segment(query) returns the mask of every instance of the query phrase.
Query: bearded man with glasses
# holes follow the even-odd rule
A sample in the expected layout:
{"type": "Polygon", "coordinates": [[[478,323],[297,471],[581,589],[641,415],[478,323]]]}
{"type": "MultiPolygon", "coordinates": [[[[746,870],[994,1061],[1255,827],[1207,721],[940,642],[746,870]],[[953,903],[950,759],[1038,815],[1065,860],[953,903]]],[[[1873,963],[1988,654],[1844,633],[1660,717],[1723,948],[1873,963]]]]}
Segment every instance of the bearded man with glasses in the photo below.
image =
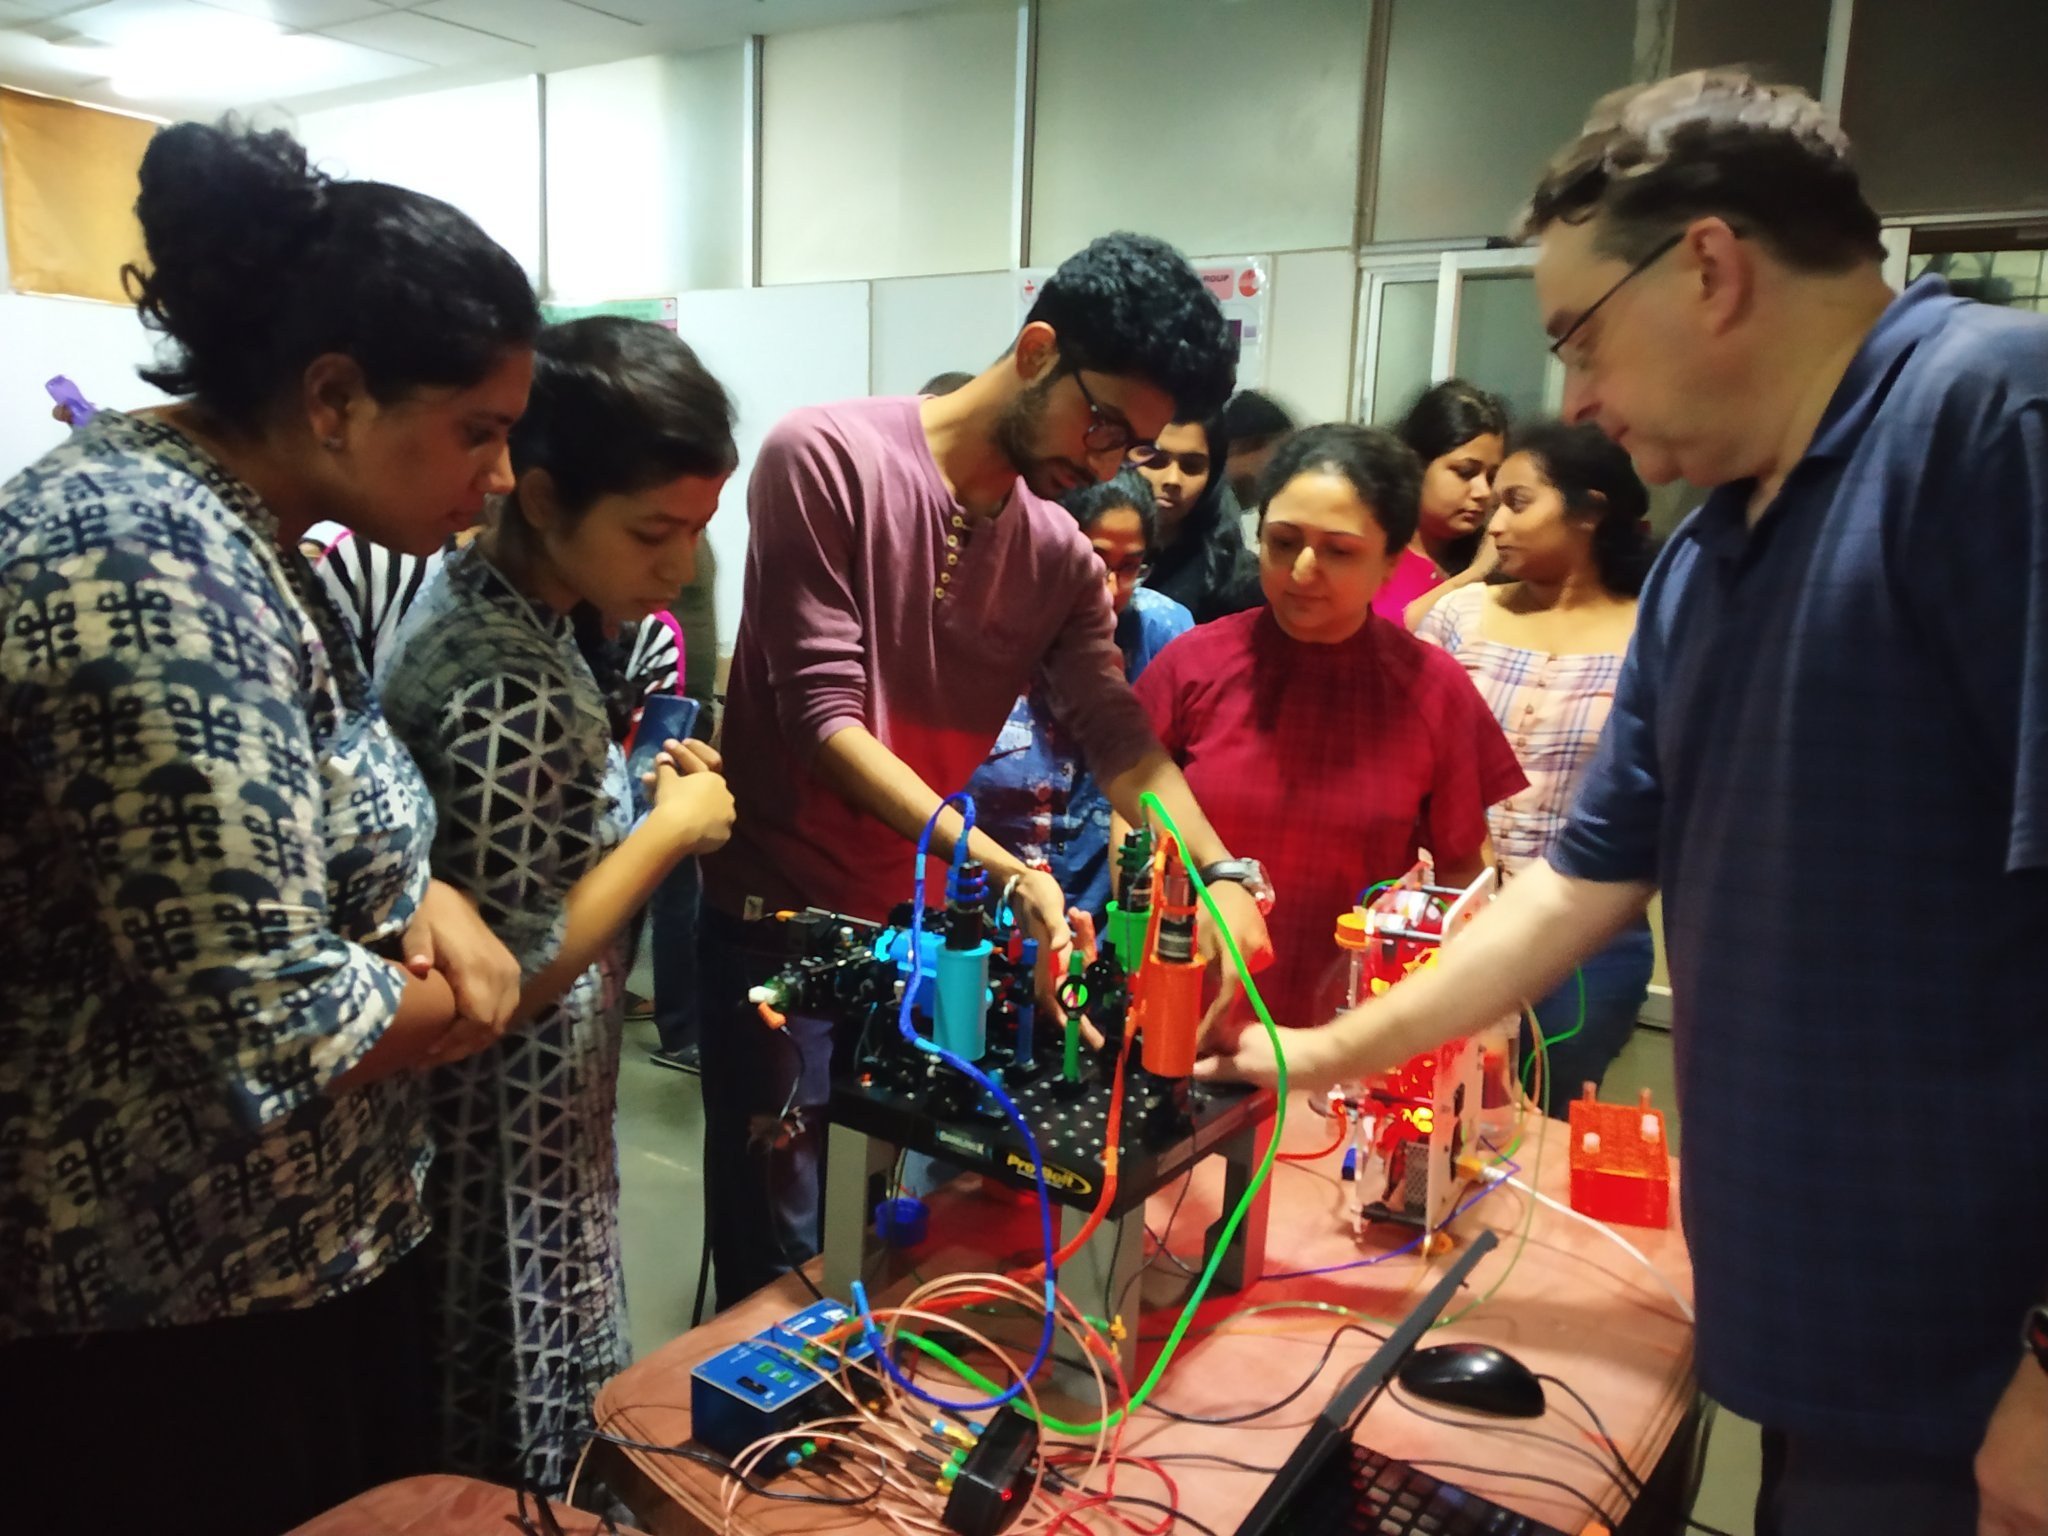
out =
{"type": "MultiPolygon", "coordinates": [[[[1219,901],[1234,938],[1255,964],[1269,952],[1254,868],[1230,859],[1130,691],[1101,558],[1056,498],[1107,478],[1175,416],[1216,412],[1231,390],[1236,358],[1220,308],[1179,253],[1157,239],[1120,233],[1097,240],[1047,279],[1012,347],[978,376],[945,396],[859,400],[798,410],[768,433],[751,475],[744,600],[728,691],[723,748],[740,818],[730,844],[705,864],[705,910],[700,944],[707,1220],[720,1307],[730,1306],[815,1251],[828,1041],[805,1039],[803,1019],[770,1034],[744,1000],[784,960],[773,914],[812,905],[876,922],[911,894],[915,845],[929,818],[982,764],[1016,700],[1038,680],[1113,807],[1135,817],[1143,794],[1156,793],[1186,834],[1191,855],[1217,871],[1219,901]]],[[[1072,944],[1064,894],[1053,879],[977,828],[967,840],[1057,975],[1072,944]]],[[[937,815],[931,851],[949,854],[964,826],[950,808],[937,815]]]]}

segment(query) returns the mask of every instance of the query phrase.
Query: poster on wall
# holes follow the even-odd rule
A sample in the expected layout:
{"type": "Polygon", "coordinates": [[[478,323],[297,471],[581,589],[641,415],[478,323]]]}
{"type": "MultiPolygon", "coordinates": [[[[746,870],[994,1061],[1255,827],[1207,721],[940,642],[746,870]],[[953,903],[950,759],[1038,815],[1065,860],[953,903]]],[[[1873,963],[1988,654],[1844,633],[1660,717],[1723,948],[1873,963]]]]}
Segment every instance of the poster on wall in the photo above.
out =
{"type": "Polygon", "coordinates": [[[678,305],[676,297],[608,301],[578,304],[542,303],[543,321],[553,324],[599,315],[604,315],[653,322],[675,332],[678,327],[678,305]]]}
{"type": "MultiPolygon", "coordinates": [[[[1200,258],[1190,262],[1197,274],[1218,301],[1238,347],[1237,388],[1262,388],[1266,380],[1266,344],[1270,314],[1270,257],[1200,258]]],[[[1036,267],[1017,270],[1018,326],[1023,324],[1043,282],[1052,275],[1053,268],[1036,267]]]]}

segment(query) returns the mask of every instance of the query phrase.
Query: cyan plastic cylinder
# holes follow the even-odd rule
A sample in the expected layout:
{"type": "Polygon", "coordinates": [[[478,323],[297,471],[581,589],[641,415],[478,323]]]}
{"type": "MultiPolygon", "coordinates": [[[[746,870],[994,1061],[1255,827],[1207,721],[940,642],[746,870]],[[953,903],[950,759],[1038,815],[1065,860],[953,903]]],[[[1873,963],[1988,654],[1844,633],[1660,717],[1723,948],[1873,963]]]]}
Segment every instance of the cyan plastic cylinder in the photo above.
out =
{"type": "Polygon", "coordinates": [[[913,985],[909,960],[909,934],[907,930],[894,930],[887,939],[886,958],[895,965],[912,989],[912,1011],[930,1018],[933,1011],[933,972],[934,958],[943,944],[943,936],[927,926],[921,933],[921,963],[917,966],[913,985]]]}
{"type": "Polygon", "coordinates": [[[971,949],[959,950],[940,948],[937,952],[937,1007],[934,1040],[940,1047],[968,1061],[977,1063],[986,1052],[986,1018],[989,974],[992,946],[986,939],[971,949]]]}

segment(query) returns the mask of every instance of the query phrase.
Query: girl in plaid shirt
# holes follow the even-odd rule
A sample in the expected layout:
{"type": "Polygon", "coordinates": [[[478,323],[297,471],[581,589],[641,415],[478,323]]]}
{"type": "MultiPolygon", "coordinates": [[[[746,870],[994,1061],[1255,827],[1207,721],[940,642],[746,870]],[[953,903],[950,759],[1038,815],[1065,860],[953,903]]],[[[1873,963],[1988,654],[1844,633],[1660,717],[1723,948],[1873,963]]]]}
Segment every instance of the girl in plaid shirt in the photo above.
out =
{"type": "MultiPolygon", "coordinates": [[[[1504,878],[1544,857],[1559,833],[1605,724],[1635,620],[1636,602],[1653,550],[1643,522],[1648,497],[1626,453],[1595,428],[1545,420],[1514,429],[1498,478],[1499,504],[1487,529],[1504,583],[1464,586],[1443,596],[1420,622],[1417,636],[1447,650],[1461,663],[1507,735],[1529,786],[1488,809],[1490,833],[1504,878]]],[[[1558,1114],[1586,1081],[1598,1082],[1626,1042],[1650,982],[1654,949],[1646,920],[1631,927],[1533,1010],[1550,1044],[1546,1094],[1558,1114]]]]}

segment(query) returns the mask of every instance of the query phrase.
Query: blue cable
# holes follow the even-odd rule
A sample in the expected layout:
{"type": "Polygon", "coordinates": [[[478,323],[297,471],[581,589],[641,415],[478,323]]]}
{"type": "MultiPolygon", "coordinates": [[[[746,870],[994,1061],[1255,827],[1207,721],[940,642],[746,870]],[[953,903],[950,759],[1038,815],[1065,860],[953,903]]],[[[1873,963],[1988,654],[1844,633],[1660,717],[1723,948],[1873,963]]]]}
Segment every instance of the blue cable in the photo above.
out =
{"type": "MultiPolygon", "coordinates": [[[[1426,1231],[1404,1245],[1372,1257],[1318,1268],[1286,1272],[1266,1272],[1259,1277],[1260,1281],[1293,1279],[1325,1275],[1379,1264],[1412,1252],[1421,1247],[1430,1234],[1426,1231]]],[[[1441,1225],[1445,1226],[1502,1185],[1505,1180],[1492,1180],[1454,1209],[1441,1225]]]]}
{"type": "Polygon", "coordinates": [[[916,989],[925,903],[925,865],[935,824],[947,805],[958,803],[965,821],[949,869],[948,890],[955,895],[976,813],[971,796],[961,793],[944,798],[928,820],[918,841],[910,944],[911,970],[900,1002],[898,1028],[906,1042],[959,1071],[992,1097],[1023,1137],[1034,1168],[1045,1260],[1045,1319],[1035,1356],[1018,1381],[994,1397],[953,1401],[925,1391],[899,1370],[881,1338],[862,1282],[857,1280],[850,1287],[865,1339],[885,1371],[898,1386],[929,1405],[959,1413],[999,1408],[1021,1394],[1026,1383],[1042,1369],[1055,1339],[1057,1299],[1054,1228],[1043,1160],[1031,1128],[1002,1086],[976,1066],[919,1035],[912,1022],[912,1003],[916,989]]]}

